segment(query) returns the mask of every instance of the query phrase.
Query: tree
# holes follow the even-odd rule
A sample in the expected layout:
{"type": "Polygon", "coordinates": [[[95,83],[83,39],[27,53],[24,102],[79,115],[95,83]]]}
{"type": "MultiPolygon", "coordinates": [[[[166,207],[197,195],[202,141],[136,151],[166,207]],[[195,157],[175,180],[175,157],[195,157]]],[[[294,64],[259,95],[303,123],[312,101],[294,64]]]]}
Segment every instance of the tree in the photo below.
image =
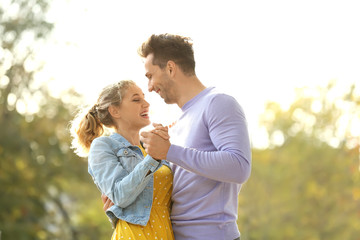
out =
{"type": "Polygon", "coordinates": [[[42,68],[36,56],[38,47],[46,41],[46,37],[52,28],[52,24],[46,21],[46,13],[49,3],[44,0],[13,0],[1,2],[0,9],[0,122],[2,128],[0,132],[0,225],[1,236],[6,239],[109,239],[111,232],[110,224],[102,211],[99,193],[87,172],[87,162],[76,157],[70,149],[70,139],[68,131],[68,124],[72,117],[75,107],[73,103],[80,103],[82,98],[73,92],[64,93],[61,99],[51,97],[45,85],[37,88],[35,74],[42,68]]]}
{"type": "Polygon", "coordinates": [[[335,84],[329,84],[328,88],[310,89],[299,89],[297,100],[286,110],[281,109],[277,103],[269,103],[262,119],[262,124],[266,126],[269,137],[270,147],[264,150],[258,149],[253,149],[253,169],[251,178],[245,185],[240,196],[239,226],[243,233],[244,239],[340,239],[358,240],[360,228],[357,220],[360,214],[359,139],[351,130],[353,125],[359,123],[360,97],[356,95],[354,86],[341,97],[334,98],[335,84]],[[308,95],[309,91],[314,94],[308,95]]]}

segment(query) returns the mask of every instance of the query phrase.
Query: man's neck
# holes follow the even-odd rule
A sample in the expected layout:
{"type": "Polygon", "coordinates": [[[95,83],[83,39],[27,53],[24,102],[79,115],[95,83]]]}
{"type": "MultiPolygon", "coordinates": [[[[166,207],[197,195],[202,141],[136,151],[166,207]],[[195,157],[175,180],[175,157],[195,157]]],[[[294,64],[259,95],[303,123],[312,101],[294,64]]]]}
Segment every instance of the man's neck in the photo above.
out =
{"type": "Polygon", "coordinates": [[[181,108],[189,101],[201,92],[206,88],[195,75],[194,76],[188,77],[183,78],[179,83],[178,93],[179,97],[177,103],[177,105],[181,108]]]}

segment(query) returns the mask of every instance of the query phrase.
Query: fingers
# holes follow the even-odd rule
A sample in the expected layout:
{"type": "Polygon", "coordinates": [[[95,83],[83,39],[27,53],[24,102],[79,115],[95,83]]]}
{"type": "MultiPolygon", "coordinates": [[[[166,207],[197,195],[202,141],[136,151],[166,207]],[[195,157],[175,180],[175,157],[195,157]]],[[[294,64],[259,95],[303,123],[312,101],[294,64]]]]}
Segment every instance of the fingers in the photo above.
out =
{"type": "Polygon", "coordinates": [[[142,132],[140,137],[140,141],[142,142],[146,152],[149,155],[155,159],[165,159],[166,157],[171,144],[167,132],[161,130],[157,130],[155,129],[149,132],[142,132]]]}
{"type": "Polygon", "coordinates": [[[107,199],[103,206],[103,210],[105,211],[109,209],[110,207],[114,205],[114,204],[108,197],[107,199]]]}
{"type": "Polygon", "coordinates": [[[108,198],[105,194],[102,194],[101,197],[103,205],[104,204],[105,204],[108,198]]]}
{"type": "Polygon", "coordinates": [[[110,207],[114,205],[115,204],[110,201],[112,200],[106,200],[108,201],[104,204],[103,209],[105,211],[107,211],[110,207]]]}
{"type": "Polygon", "coordinates": [[[155,128],[158,127],[163,127],[163,125],[158,123],[154,123],[152,124],[155,128]]]}
{"type": "Polygon", "coordinates": [[[149,137],[149,136],[151,133],[147,131],[144,131],[140,133],[140,137],[146,138],[149,137]]]}
{"type": "Polygon", "coordinates": [[[167,131],[159,130],[155,129],[151,131],[151,132],[156,134],[161,137],[165,140],[171,139],[170,138],[170,137],[167,131]]]}
{"type": "Polygon", "coordinates": [[[149,132],[141,132],[140,135],[140,140],[143,144],[145,148],[154,137],[152,134],[155,134],[165,140],[169,140],[170,138],[170,137],[167,131],[165,131],[157,129],[154,129],[149,132]]]}
{"type": "Polygon", "coordinates": [[[145,147],[145,143],[146,145],[149,141],[149,139],[151,132],[143,131],[145,132],[141,132],[140,135],[140,140],[144,145],[145,147]]]}
{"type": "Polygon", "coordinates": [[[103,204],[103,210],[105,211],[109,208],[115,204],[105,195],[103,194],[102,193],[101,197],[103,204]]]}
{"type": "Polygon", "coordinates": [[[168,126],[164,126],[161,124],[153,123],[154,128],[158,130],[168,131],[168,126]]]}
{"type": "Polygon", "coordinates": [[[161,137],[165,140],[171,139],[170,138],[170,137],[168,133],[168,128],[166,125],[165,127],[161,124],[153,123],[153,125],[155,129],[154,129],[149,132],[154,133],[161,137]]]}
{"type": "Polygon", "coordinates": [[[146,144],[150,141],[149,140],[148,138],[151,133],[147,132],[141,132],[140,135],[140,140],[143,144],[145,148],[146,144]]]}
{"type": "Polygon", "coordinates": [[[168,132],[168,127],[166,126],[167,127],[162,126],[158,126],[154,128],[157,130],[159,130],[163,131],[168,132]]]}

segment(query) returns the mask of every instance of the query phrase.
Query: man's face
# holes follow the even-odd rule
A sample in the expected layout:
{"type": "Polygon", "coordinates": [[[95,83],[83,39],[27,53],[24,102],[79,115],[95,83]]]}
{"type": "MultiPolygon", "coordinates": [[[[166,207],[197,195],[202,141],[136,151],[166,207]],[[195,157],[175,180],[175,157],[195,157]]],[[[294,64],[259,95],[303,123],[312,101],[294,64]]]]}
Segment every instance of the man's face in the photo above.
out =
{"type": "Polygon", "coordinates": [[[162,69],[158,66],[152,64],[153,60],[153,54],[149,54],[145,59],[145,75],[148,79],[148,88],[149,92],[150,92],[154,91],[160,95],[160,97],[164,99],[164,100],[167,104],[171,104],[176,103],[176,100],[174,92],[174,84],[167,72],[166,67],[162,69]]]}

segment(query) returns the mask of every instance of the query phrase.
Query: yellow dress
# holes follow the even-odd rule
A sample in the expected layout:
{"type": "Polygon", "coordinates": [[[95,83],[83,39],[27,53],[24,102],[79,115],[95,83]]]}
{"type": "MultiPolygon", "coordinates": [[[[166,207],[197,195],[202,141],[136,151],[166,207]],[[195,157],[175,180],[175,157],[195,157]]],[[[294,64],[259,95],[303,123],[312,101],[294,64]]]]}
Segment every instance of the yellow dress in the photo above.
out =
{"type": "MultiPolygon", "coordinates": [[[[122,220],[118,220],[117,224],[112,236],[111,240],[145,240],[149,239],[154,240],[174,240],[174,237],[170,217],[170,209],[172,188],[172,184],[173,178],[172,173],[169,167],[162,165],[154,174],[154,188],[153,201],[152,208],[150,214],[150,218],[146,226],[132,224],[122,220]]],[[[140,147],[145,157],[146,153],[142,147],[140,147]]]]}

